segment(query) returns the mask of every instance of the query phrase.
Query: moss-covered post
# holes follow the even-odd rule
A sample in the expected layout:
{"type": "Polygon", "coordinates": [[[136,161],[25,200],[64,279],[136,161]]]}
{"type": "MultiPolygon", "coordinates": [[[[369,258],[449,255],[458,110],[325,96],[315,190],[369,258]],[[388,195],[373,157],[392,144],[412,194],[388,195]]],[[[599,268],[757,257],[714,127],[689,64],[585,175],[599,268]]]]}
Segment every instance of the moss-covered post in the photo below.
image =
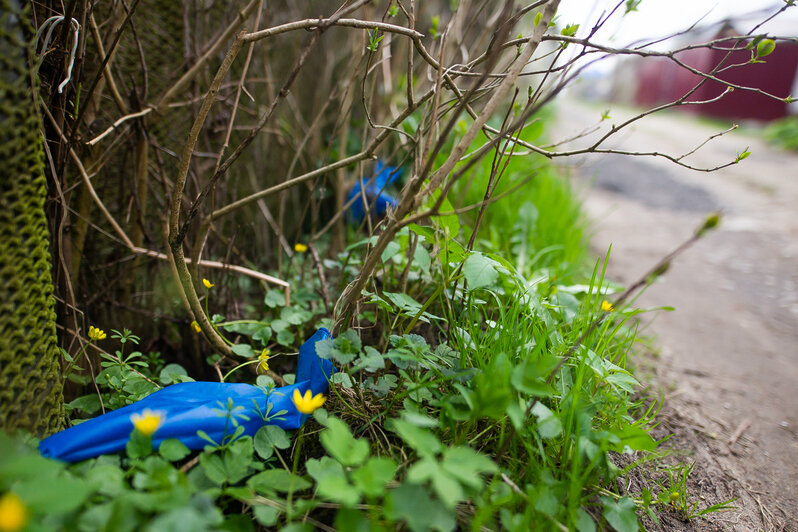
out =
{"type": "Polygon", "coordinates": [[[0,428],[8,431],[22,427],[40,436],[50,434],[63,426],[63,393],[56,333],[48,226],[44,210],[46,193],[40,125],[33,94],[31,69],[32,61],[31,36],[27,3],[22,0],[0,0],[0,428]]]}

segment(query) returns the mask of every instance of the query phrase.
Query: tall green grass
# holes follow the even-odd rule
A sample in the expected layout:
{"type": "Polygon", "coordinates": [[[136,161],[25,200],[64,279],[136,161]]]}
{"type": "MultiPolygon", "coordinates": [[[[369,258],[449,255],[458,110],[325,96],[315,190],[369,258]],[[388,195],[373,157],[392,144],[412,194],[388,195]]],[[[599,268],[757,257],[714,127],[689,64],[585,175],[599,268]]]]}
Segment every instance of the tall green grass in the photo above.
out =
{"type": "MultiPolygon", "coordinates": [[[[493,195],[495,201],[486,208],[479,230],[479,247],[500,253],[509,259],[522,274],[529,274],[536,270],[547,269],[556,275],[573,278],[584,270],[587,246],[587,221],[581,209],[581,204],[569,182],[547,158],[531,153],[519,145],[508,159],[498,165],[505,168],[496,185],[493,195]]],[[[487,155],[453,188],[449,196],[451,202],[461,207],[482,203],[490,179],[493,158],[487,155]]],[[[543,119],[539,118],[521,132],[520,139],[531,143],[538,142],[544,131],[543,119]]],[[[467,212],[461,219],[471,232],[477,216],[478,208],[467,212]]],[[[471,147],[475,150],[489,139],[482,136],[471,147]]]]}

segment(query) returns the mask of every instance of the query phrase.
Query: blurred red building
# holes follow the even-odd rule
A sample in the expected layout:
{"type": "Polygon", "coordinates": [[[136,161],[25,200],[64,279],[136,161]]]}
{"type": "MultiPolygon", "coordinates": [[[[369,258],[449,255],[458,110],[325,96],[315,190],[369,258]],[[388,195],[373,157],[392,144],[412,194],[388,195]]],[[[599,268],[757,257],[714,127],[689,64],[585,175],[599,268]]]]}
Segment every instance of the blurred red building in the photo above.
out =
{"type": "MultiPolygon", "coordinates": [[[[679,60],[697,70],[708,73],[721,64],[716,77],[721,80],[741,86],[753,87],[782,98],[790,96],[795,84],[798,71],[798,44],[779,42],[772,54],[761,59],[759,63],[750,63],[751,54],[749,50],[728,51],[720,49],[699,48],[682,52],[676,55],[679,60]]],[[[702,78],[667,58],[650,58],[636,62],[637,86],[635,101],[638,105],[649,107],[677,100],[698,84],[702,78]]],[[[769,121],[787,116],[789,112],[787,103],[750,91],[737,89],[716,101],[700,105],[685,105],[682,109],[693,112],[723,118],[769,121]]],[[[686,101],[707,101],[718,97],[726,88],[725,84],[708,79],[686,101]]],[[[729,26],[725,26],[712,40],[731,35],[740,35],[729,26]]],[[[725,48],[740,48],[746,41],[727,41],[718,45],[725,48]]],[[[708,39],[700,39],[696,43],[706,42],[708,39]]]]}

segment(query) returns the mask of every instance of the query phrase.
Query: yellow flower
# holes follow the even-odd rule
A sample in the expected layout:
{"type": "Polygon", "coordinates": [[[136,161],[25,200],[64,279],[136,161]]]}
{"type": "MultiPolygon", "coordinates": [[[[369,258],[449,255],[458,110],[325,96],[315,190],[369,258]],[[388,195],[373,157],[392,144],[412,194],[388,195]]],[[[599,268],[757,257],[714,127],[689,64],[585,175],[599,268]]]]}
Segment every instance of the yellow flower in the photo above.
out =
{"type": "Polygon", "coordinates": [[[203,278],[202,282],[205,287],[205,288],[209,289],[213,287],[215,285],[205,278],[203,278]]]}
{"type": "Polygon", "coordinates": [[[91,340],[101,340],[107,337],[106,333],[102,330],[93,326],[90,326],[88,335],[91,340]]]}
{"type": "Polygon", "coordinates": [[[150,436],[155,433],[164,421],[165,413],[160,411],[155,411],[145,408],[141,414],[136,413],[130,416],[130,419],[137,431],[143,435],[150,436]]]}
{"type": "Polygon", "coordinates": [[[299,253],[303,253],[307,251],[308,250],[308,246],[304,244],[300,243],[296,243],[294,247],[295,252],[299,253]]]}
{"type": "Polygon", "coordinates": [[[10,492],[6,492],[0,499],[0,531],[5,532],[15,532],[23,529],[27,523],[28,517],[27,509],[18,496],[10,492]]]}
{"type": "Polygon", "coordinates": [[[192,328],[196,333],[200,333],[201,332],[201,328],[196,320],[195,320],[191,322],[191,326],[192,328]]]}
{"type": "Polygon", "coordinates": [[[323,405],[326,400],[326,396],[319,394],[312,396],[312,392],[310,389],[306,390],[304,396],[300,393],[298,389],[295,389],[293,394],[292,399],[298,411],[305,414],[310,414],[323,405]]]}
{"type": "Polygon", "coordinates": [[[270,349],[263,349],[261,353],[258,358],[259,363],[258,364],[258,371],[266,372],[270,369],[268,364],[270,349]]]}
{"type": "Polygon", "coordinates": [[[601,306],[601,310],[605,311],[606,312],[610,312],[614,311],[614,307],[610,302],[606,300],[602,302],[601,306]]]}

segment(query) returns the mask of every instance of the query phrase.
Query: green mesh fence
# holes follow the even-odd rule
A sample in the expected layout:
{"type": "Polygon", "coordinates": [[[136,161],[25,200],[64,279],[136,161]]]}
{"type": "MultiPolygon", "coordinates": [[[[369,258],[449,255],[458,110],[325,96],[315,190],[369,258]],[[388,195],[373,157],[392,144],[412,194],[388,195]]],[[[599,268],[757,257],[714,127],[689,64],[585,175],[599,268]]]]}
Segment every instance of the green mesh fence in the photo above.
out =
{"type": "Polygon", "coordinates": [[[26,5],[20,0],[0,0],[0,162],[0,299],[0,427],[7,431],[22,427],[42,436],[60,429],[63,424],[63,397],[56,332],[48,230],[44,209],[46,195],[40,127],[32,96],[28,57],[31,52],[29,18],[26,5]]]}

